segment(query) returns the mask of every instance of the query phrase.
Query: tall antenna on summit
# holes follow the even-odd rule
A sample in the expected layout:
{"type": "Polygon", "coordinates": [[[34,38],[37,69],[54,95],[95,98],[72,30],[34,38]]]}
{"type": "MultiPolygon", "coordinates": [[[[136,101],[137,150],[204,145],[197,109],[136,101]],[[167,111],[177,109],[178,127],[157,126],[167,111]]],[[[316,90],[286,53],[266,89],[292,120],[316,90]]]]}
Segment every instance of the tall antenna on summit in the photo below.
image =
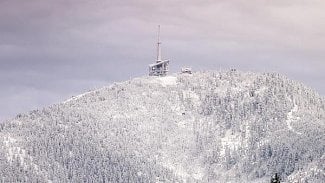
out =
{"type": "Polygon", "coordinates": [[[161,56],[161,49],[160,34],[160,25],[158,25],[158,34],[157,49],[157,61],[156,59],[157,63],[162,61],[161,56]]]}
{"type": "Polygon", "coordinates": [[[160,25],[158,25],[158,32],[157,49],[157,54],[156,63],[150,64],[149,67],[149,76],[166,76],[169,70],[168,66],[170,61],[168,60],[162,60],[161,55],[161,50],[160,33],[160,25]]]}

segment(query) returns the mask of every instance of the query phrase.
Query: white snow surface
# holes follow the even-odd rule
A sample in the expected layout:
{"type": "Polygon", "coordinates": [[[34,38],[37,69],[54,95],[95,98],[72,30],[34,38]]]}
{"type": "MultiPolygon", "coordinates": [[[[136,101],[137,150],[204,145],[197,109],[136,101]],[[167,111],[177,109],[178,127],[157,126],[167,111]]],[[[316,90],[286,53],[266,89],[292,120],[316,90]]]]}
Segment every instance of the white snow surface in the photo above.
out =
{"type": "Polygon", "coordinates": [[[227,149],[229,149],[231,151],[236,151],[242,144],[241,143],[241,139],[240,134],[236,133],[237,134],[232,134],[231,130],[227,130],[229,131],[226,131],[225,137],[221,138],[221,143],[222,147],[220,153],[221,156],[225,156],[226,150],[227,149]]]}
{"type": "Polygon", "coordinates": [[[286,123],[289,130],[299,135],[302,135],[302,133],[298,132],[292,127],[292,123],[294,123],[298,121],[299,119],[300,121],[300,117],[295,116],[295,112],[296,114],[298,110],[298,106],[295,104],[291,111],[287,114],[287,118],[286,123]]]}
{"type": "Polygon", "coordinates": [[[162,86],[166,87],[167,86],[175,86],[177,83],[177,77],[175,76],[167,76],[163,77],[159,77],[157,78],[162,86]]]}
{"type": "Polygon", "coordinates": [[[90,92],[86,92],[82,94],[76,96],[72,96],[72,97],[61,103],[65,104],[69,103],[69,102],[77,100],[83,97],[92,93],[94,93],[94,91],[88,91],[90,92]]]}

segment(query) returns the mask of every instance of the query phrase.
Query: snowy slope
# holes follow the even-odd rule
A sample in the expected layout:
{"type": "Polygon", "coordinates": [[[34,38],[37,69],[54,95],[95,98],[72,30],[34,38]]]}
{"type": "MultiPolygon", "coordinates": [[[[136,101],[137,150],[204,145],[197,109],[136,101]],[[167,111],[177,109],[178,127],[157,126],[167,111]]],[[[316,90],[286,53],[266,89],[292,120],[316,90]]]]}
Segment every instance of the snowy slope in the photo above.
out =
{"type": "Polygon", "coordinates": [[[44,109],[32,111],[28,114],[20,114],[14,119],[0,125],[0,180],[7,182],[85,182],[240,182],[267,182],[274,173],[279,173],[283,181],[292,182],[300,180],[320,183],[324,180],[325,124],[325,103],[323,98],[307,87],[277,74],[242,73],[237,71],[217,72],[197,72],[192,75],[175,75],[164,77],[143,77],[105,87],[101,89],[85,93],[44,109]]]}

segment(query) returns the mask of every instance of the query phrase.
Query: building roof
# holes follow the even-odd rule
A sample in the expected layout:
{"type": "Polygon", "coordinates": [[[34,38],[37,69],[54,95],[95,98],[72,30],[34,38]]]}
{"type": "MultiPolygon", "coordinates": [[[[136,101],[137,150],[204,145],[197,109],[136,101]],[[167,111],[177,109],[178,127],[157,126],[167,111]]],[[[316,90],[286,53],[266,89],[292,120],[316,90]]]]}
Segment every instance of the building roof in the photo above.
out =
{"type": "Polygon", "coordinates": [[[169,63],[169,60],[165,60],[155,63],[149,65],[149,67],[152,67],[157,66],[162,64],[169,63]]]}

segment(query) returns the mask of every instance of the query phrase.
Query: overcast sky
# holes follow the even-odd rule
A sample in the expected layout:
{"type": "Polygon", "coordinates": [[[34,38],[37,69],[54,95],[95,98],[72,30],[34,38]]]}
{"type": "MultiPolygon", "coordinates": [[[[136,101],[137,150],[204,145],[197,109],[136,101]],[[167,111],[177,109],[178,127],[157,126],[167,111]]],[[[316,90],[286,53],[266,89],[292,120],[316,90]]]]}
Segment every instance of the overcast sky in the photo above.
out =
{"type": "Polygon", "coordinates": [[[16,114],[63,101],[73,95],[79,94],[91,89],[104,86],[116,81],[121,81],[147,74],[147,65],[155,60],[155,44],[158,24],[162,26],[163,57],[171,60],[171,72],[178,72],[182,66],[191,66],[195,70],[215,70],[233,68],[246,71],[269,72],[278,72],[287,76],[292,79],[300,81],[313,88],[323,95],[325,94],[325,0],[158,0],[0,0],[0,120],[12,117],[16,114]]]}

